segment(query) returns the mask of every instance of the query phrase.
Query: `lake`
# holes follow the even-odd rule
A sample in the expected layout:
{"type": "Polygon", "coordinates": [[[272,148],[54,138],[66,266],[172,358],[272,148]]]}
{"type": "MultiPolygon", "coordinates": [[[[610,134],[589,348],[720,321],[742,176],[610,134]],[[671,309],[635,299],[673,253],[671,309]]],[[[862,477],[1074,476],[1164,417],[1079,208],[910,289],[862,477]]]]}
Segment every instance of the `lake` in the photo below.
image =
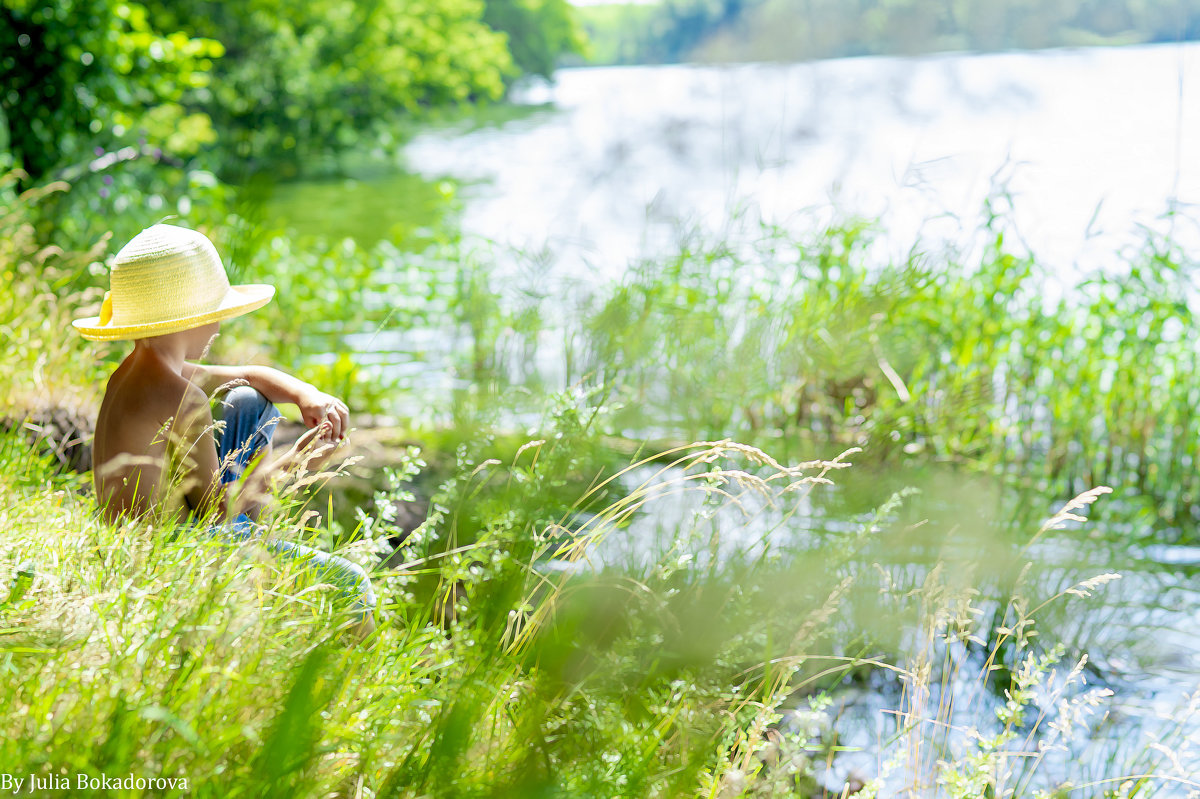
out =
{"type": "MultiPolygon", "coordinates": [[[[860,214],[884,221],[887,255],[903,255],[918,238],[969,246],[989,200],[1037,255],[1064,270],[1084,272],[1111,262],[1113,253],[1137,238],[1140,225],[1169,230],[1186,242],[1198,241],[1193,211],[1200,202],[1200,45],[1184,44],[979,55],[847,59],[801,64],[683,65],[559,70],[554,83],[523,87],[513,98],[527,113],[495,124],[464,123],[426,130],[407,145],[402,167],[434,184],[448,177],[461,182],[462,231],[549,259],[563,272],[607,277],[617,275],[631,259],[655,254],[697,231],[720,235],[761,221],[807,229],[834,215],[860,214]]],[[[411,217],[416,190],[395,171],[379,165],[365,180],[289,187],[290,214],[303,216],[303,230],[370,238],[411,217]],[[346,208],[360,210],[357,222],[337,221],[346,208]]]]}
{"type": "MultiPolygon", "coordinates": [[[[753,241],[764,224],[802,232],[857,214],[880,221],[871,256],[881,264],[917,249],[963,253],[982,246],[979,234],[988,217],[1062,277],[1056,292],[1100,269],[1116,269],[1123,253],[1141,245],[1146,228],[1170,235],[1191,253],[1200,245],[1200,45],[1183,45],[907,58],[861,58],[802,64],[685,65],[561,70],[553,84],[529,85],[516,92],[517,111],[496,122],[433,126],[411,140],[400,163],[378,163],[347,178],[284,186],[274,208],[298,233],[354,237],[367,246],[390,231],[434,227],[430,197],[455,195],[458,227],[471,240],[489,240],[499,273],[536,263],[552,288],[560,280],[600,285],[620,279],[632,263],[678,250],[692,240],[753,241]]],[[[1098,731],[1087,773],[1103,775],[1116,754],[1171,734],[1185,772],[1196,773],[1200,719],[1189,717],[1175,727],[1200,684],[1200,555],[1194,521],[1162,523],[1120,487],[1098,522],[1045,537],[1036,551],[1039,584],[1051,593],[1103,572],[1121,572],[1123,579],[1055,612],[1044,634],[1091,651],[1098,681],[1118,692],[1098,731]]],[[[965,542],[954,524],[910,552],[919,571],[923,556],[978,564],[988,540],[1021,534],[978,518],[965,542]]],[[[684,504],[647,514],[626,538],[610,541],[612,560],[635,558],[697,508],[684,504]]],[[[846,757],[846,766],[870,773],[872,742],[882,731],[878,702],[869,694],[845,710],[847,740],[865,751],[846,757]]],[[[424,371],[445,340],[434,335],[402,357],[378,351],[390,331],[362,335],[377,367],[424,371]]],[[[807,541],[830,519],[862,518],[862,507],[847,516],[811,508],[794,534],[807,541]]],[[[935,494],[921,509],[933,516],[979,497],[935,494]]],[[[734,516],[722,540],[756,539],[761,528],[734,516]]],[[[1187,789],[1163,784],[1154,795],[1185,795],[1187,789]]],[[[882,499],[870,474],[861,477],[875,492],[867,506],[882,499]]],[[[998,512],[1011,498],[991,488],[998,512]]],[[[434,394],[447,388],[435,382],[423,386],[434,394]]]]}

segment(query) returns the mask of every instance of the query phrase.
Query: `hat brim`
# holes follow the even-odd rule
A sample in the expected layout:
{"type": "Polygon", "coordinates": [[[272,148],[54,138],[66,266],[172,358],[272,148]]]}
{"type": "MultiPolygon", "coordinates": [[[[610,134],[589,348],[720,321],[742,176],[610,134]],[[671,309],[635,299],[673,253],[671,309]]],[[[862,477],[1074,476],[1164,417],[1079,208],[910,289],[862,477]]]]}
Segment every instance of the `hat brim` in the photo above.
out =
{"type": "Polygon", "coordinates": [[[220,305],[212,311],[202,314],[145,324],[121,326],[101,325],[99,315],[75,320],[71,324],[85,339],[101,341],[134,340],[182,331],[246,314],[267,304],[274,295],[276,287],[262,284],[245,284],[231,287],[220,305]]]}

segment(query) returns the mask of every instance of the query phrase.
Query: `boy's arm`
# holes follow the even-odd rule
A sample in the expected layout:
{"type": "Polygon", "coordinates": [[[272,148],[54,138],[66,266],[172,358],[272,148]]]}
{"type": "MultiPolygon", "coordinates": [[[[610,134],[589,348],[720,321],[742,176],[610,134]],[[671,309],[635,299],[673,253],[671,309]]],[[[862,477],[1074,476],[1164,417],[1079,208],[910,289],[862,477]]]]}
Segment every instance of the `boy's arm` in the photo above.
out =
{"type": "Polygon", "coordinates": [[[228,520],[244,512],[254,516],[269,499],[272,482],[278,477],[290,474],[298,468],[319,468],[331,457],[335,449],[331,436],[331,425],[326,421],[307,432],[290,448],[269,463],[257,463],[240,483],[235,497],[227,491],[228,485],[219,483],[220,466],[213,431],[214,424],[207,397],[199,387],[192,385],[186,390],[179,414],[179,423],[173,426],[173,445],[181,449],[182,479],[186,500],[193,515],[202,518],[210,516],[220,520],[228,520]]]}
{"type": "Polygon", "coordinates": [[[348,406],[340,400],[295,377],[273,368],[259,365],[233,366],[209,365],[188,362],[184,364],[183,377],[210,394],[222,385],[235,380],[242,380],[261,393],[271,402],[296,405],[306,426],[313,428],[326,420],[331,424],[334,440],[343,438],[349,426],[349,415],[348,406]]]}

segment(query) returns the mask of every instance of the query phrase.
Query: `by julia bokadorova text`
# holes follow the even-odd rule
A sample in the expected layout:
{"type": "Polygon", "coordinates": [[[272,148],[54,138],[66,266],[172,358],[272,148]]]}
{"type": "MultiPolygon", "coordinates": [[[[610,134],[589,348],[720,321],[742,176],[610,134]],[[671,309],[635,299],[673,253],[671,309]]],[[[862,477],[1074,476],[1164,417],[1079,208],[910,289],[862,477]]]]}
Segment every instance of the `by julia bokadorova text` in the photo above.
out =
{"type": "Polygon", "coordinates": [[[0,773],[0,794],[32,794],[44,791],[58,791],[147,790],[189,790],[188,779],[184,777],[149,777],[132,775],[112,776],[105,774],[98,775],[78,773],[72,775],[42,775],[32,774],[20,776],[0,773]]]}

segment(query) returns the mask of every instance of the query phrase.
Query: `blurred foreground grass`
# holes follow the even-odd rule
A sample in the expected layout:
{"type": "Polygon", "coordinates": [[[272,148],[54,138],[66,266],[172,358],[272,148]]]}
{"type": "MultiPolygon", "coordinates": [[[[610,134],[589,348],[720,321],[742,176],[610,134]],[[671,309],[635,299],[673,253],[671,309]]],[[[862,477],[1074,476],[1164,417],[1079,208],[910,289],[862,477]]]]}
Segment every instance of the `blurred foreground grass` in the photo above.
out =
{"type": "MultiPolygon", "coordinates": [[[[11,773],[188,778],[189,791],[148,791],[153,795],[251,796],[839,796],[866,783],[859,795],[1023,796],[1077,778],[1071,759],[1112,692],[1083,685],[1086,659],[1036,636],[1036,615],[1048,605],[1087,595],[1118,576],[1101,574],[1049,597],[1027,584],[994,611],[975,586],[1001,577],[945,564],[866,563],[861,551],[895,525],[898,499],[873,518],[803,551],[769,545],[721,550],[716,516],[784,524],[842,463],[783,467],[757,449],[729,443],[697,444],[674,453],[671,464],[584,520],[548,515],[539,500],[573,442],[535,442],[511,464],[463,462],[435,499],[433,516],[406,544],[399,567],[373,572],[388,622],[359,647],[342,632],[352,620],[323,589],[254,547],[228,548],[194,530],[102,525],[79,478],[66,478],[11,434],[0,439],[0,583],[7,589],[0,606],[0,760],[11,773]],[[698,510],[659,558],[638,565],[587,568],[588,554],[639,512],[680,491],[695,495],[698,510]],[[857,685],[880,704],[878,750],[857,753],[873,765],[853,774],[844,766],[836,706],[857,685]],[[468,529],[457,516],[487,486],[495,472],[487,509],[468,529]]],[[[277,536],[307,538],[319,532],[283,515],[272,523],[277,536]]],[[[375,564],[369,541],[343,547],[342,554],[375,564]]],[[[1135,795],[1100,782],[1089,795],[1135,795]]],[[[1159,757],[1163,780],[1171,779],[1169,758],[1159,757]]]]}

